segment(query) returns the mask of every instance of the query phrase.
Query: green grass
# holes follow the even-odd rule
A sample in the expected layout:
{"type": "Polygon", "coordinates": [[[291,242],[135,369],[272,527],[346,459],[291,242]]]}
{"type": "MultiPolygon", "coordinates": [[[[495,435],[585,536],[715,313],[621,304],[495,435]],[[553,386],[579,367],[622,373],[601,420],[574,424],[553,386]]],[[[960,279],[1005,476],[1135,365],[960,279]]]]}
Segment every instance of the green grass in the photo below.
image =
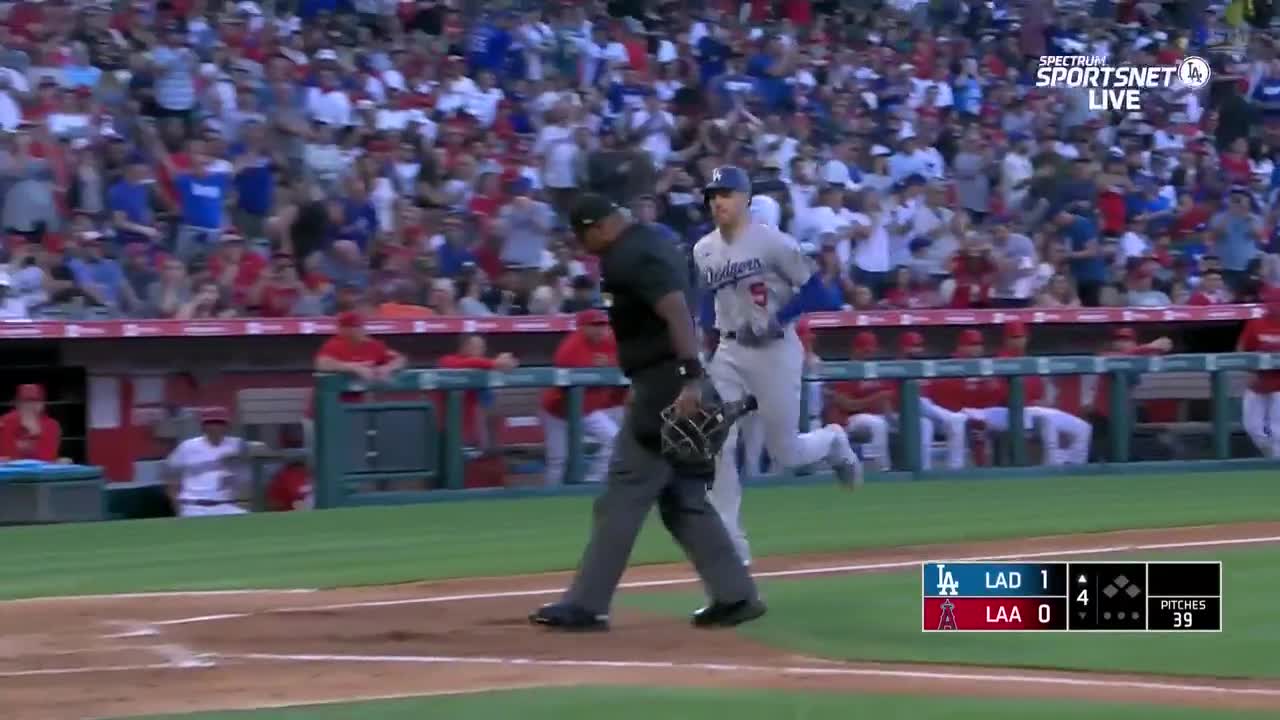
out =
{"type": "MultiPolygon", "coordinates": [[[[135,591],[347,586],[457,577],[527,573],[574,568],[591,520],[589,497],[504,500],[186,520],[154,520],[0,529],[0,598],[135,591]]],[[[758,555],[829,551],[908,544],[1280,518],[1280,485],[1270,471],[1204,475],[1186,474],[973,481],[872,483],[854,496],[826,486],[750,489],[745,499],[746,521],[758,555]]],[[[637,563],[677,561],[683,558],[652,517],[632,558],[637,563]]]]}
{"type": "MultiPolygon", "coordinates": [[[[1068,633],[966,634],[922,633],[920,626],[920,574],[916,571],[771,581],[764,585],[771,611],[764,620],[744,627],[739,632],[764,643],[808,655],[836,659],[1009,666],[1229,677],[1280,677],[1280,660],[1275,650],[1280,644],[1280,624],[1275,622],[1276,600],[1280,593],[1280,549],[1254,548],[1218,552],[1135,557],[1131,559],[1216,559],[1224,562],[1224,631],[1219,634],[1078,634],[1068,633]]],[[[684,591],[658,594],[625,596],[626,605],[681,615],[703,598],[684,591]]]]}
{"type": "Polygon", "coordinates": [[[1111,720],[1118,717],[1159,717],[1164,720],[1261,720],[1272,716],[1266,713],[1160,707],[1085,702],[1048,704],[1042,701],[785,692],[659,688],[595,687],[587,688],[552,688],[312,706],[281,709],[157,716],[148,716],[145,720],[349,720],[353,718],[384,720],[420,720],[424,718],[448,718],[452,720],[492,720],[496,718],[519,718],[523,720],[594,720],[607,713],[609,720],[650,720],[657,717],[696,720],[730,717],[736,720],[846,720],[857,717],[889,720],[1111,720]]]}

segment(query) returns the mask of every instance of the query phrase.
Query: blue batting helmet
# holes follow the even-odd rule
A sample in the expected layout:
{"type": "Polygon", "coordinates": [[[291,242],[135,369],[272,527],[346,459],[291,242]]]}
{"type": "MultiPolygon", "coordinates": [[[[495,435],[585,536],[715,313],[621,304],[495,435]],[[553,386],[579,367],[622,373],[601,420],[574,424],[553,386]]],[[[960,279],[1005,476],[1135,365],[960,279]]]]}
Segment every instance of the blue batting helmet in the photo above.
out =
{"type": "Polygon", "coordinates": [[[704,189],[704,201],[708,200],[711,194],[717,191],[732,191],[745,193],[749,196],[752,190],[749,176],[743,169],[735,166],[721,166],[714,169],[708,182],[704,189]]]}

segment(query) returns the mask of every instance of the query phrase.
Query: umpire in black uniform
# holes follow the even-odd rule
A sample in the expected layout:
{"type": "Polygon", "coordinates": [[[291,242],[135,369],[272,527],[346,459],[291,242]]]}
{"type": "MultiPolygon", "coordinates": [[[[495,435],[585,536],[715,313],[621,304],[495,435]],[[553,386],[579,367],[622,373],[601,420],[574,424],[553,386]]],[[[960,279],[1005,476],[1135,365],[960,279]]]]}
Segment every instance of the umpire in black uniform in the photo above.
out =
{"type": "Polygon", "coordinates": [[[565,630],[608,630],[610,604],[644,521],[656,501],[664,526],[688,556],[704,583],[711,603],[693,614],[692,624],[697,627],[730,627],[762,616],[766,610],[747,568],[737,554],[717,512],[709,505],[706,494],[715,466],[678,467],[661,454],[662,411],[674,403],[677,413],[692,414],[699,410],[705,386],[694,325],[685,295],[689,285],[687,264],[674,245],[645,225],[631,222],[607,197],[590,194],[580,197],[571,211],[570,224],[586,249],[601,258],[604,291],[613,297],[608,314],[617,341],[620,369],[632,382],[632,394],[613,454],[604,491],[595,502],[593,530],[572,585],[559,602],[544,606],[530,616],[532,623],[565,630]]]}

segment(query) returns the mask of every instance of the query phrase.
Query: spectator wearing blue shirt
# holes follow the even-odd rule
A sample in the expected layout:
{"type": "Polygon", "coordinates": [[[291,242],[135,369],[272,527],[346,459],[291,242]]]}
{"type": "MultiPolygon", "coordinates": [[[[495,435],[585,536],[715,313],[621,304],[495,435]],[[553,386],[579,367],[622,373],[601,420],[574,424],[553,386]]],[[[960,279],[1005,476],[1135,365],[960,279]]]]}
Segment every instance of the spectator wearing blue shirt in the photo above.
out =
{"type": "Polygon", "coordinates": [[[1260,252],[1259,242],[1262,238],[1263,225],[1260,217],[1252,212],[1248,193],[1243,191],[1232,192],[1227,208],[1213,217],[1210,222],[1210,236],[1214,241],[1216,252],[1221,261],[1224,279],[1234,292],[1240,293],[1249,282],[1249,264],[1260,252]]]}
{"type": "Polygon", "coordinates": [[[733,57],[729,62],[725,73],[714,79],[714,88],[722,110],[727,111],[760,97],[760,84],[757,78],[745,73],[742,68],[742,62],[740,57],[733,57]]]}
{"type": "Polygon", "coordinates": [[[440,241],[435,248],[440,276],[452,278],[459,277],[466,268],[478,265],[476,256],[467,244],[463,224],[464,215],[460,213],[451,213],[443,220],[440,241]]]}
{"type": "Polygon", "coordinates": [[[1128,195],[1126,199],[1126,209],[1129,221],[1141,225],[1147,232],[1151,232],[1156,226],[1168,223],[1172,221],[1175,209],[1172,201],[1159,193],[1159,188],[1154,179],[1148,178],[1139,181],[1137,191],[1128,195]]]}
{"type": "Polygon", "coordinates": [[[346,179],[346,195],[341,202],[342,208],[342,223],[338,231],[338,239],[351,241],[357,245],[361,251],[367,252],[372,246],[379,229],[379,225],[376,210],[371,202],[368,189],[363,180],[353,175],[346,179]]]}
{"type": "Polygon", "coordinates": [[[786,81],[793,71],[793,51],[782,40],[774,38],[764,51],[751,57],[747,65],[746,74],[756,78],[758,92],[766,107],[772,111],[789,107],[791,90],[786,81]]]}
{"type": "Polygon", "coordinates": [[[1091,307],[1099,307],[1101,291],[1105,283],[1107,268],[1098,237],[1097,224],[1089,217],[1066,211],[1057,214],[1057,225],[1066,243],[1065,256],[1069,261],[1070,270],[1076,284],[1077,293],[1083,305],[1091,307]]]}
{"type": "Polygon", "coordinates": [[[707,35],[700,39],[696,47],[700,80],[704,85],[709,83],[715,78],[727,72],[728,68],[728,62],[732,54],[730,47],[722,41],[721,36],[723,32],[718,26],[713,33],[707,35]]]}
{"type": "Polygon", "coordinates": [[[237,171],[234,178],[234,185],[236,198],[235,221],[238,230],[247,238],[256,239],[264,237],[266,220],[273,208],[277,166],[267,146],[263,123],[251,118],[242,127],[243,142],[233,149],[231,155],[236,161],[237,171]]]}
{"type": "Polygon", "coordinates": [[[642,83],[637,72],[628,68],[624,73],[623,81],[611,84],[607,95],[611,112],[619,115],[628,109],[638,110],[644,108],[645,99],[654,92],[653,88],[642,83]]]}
{"type": "Polygon", "coordinates": [[[161,238],[154,224],[154,214],[152,208],[152,190],[146,158],[136,153],[128,159],[123,177],[108,189],[106,199],[107,208],[120,245],[142,242],[152,245],[161,238]]]}
{"type": "Polygon", "coordinates": [[[116,312],[126,311],[141,306],[140,302],[126,281],[123,269],[114,259],[105,257],[98,232],[82,234],[78,243],[72,241],[67,264],[77,284],[92,301],[116,312]]]}

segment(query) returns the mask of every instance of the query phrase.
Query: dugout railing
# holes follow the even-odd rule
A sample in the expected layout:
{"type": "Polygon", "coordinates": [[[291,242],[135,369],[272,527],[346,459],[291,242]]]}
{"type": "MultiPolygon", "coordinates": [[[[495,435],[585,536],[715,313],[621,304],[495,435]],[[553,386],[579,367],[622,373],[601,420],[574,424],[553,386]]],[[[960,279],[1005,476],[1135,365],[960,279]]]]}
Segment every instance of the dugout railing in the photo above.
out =
{"type": "MultiPolygon", "coordinates": [[[[583,477],[582,389],[628,384],[617,369],[568,369],[531,367],[505,372],[458,370],[405,370],[390,381],[371,386],[337,374],[316,375],[315,448],[316,507],[418,502],[480,491],[462,490],[465,462],[463,432],[464,394],[483,389],[559,387],[567,388],[568,482],[583,477]],[[405,479],[422,489],[374,490],[405,479]],[[396,400],[377,400],[386,393],[396,396],[396,400]]],[[[897,442],[904,472],[886,473],[888,477],[918,478],[955,475],[955,471],[921,469],[919,447],[920,380],[971,377],[1006,377],[1009,383],[1009,428],[1022,428],[1026,404],[1023,376],[1093,375],[1109,377],[1106,462],[1092,467],[1094,471],[1149,465],[1171,466],[1171,462],[1131,463],[1131,445],[1136,428],[1133,393],[1135,375],[1170,373],[1206,373],[1209,377],[1210,459],[1178,461],[1177,468],[1223,469],[1273,462],[1257,458],[1233,458],[1231,438],[1237,414],[1230,379],[1233,374],[1280,368],[1280,354],[1228,353],[1214,354],[1124,357],[1067,356],[1002,358],[826,362],[805,380],[816,382],[869,379],[898,380],[900,417],[897,442]]],[[[1011,466],[982,468],[983,475],[994,477],[1028,467],[1028,443],[1022,430],[1004,433],[1011,466]]]]}

